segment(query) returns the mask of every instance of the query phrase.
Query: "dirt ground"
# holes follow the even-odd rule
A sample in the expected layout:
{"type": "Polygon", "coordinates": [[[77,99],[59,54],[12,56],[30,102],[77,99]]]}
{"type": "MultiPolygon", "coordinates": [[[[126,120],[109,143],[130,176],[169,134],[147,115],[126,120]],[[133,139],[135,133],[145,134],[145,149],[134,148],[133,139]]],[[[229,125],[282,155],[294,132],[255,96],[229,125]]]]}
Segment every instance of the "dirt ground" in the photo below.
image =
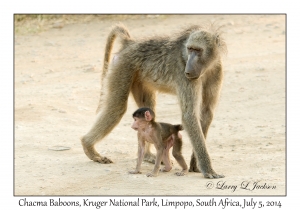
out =
{"type": "MultiPolygon", "coordinates": [[[[89,130],[96,117],[95,111],[98,103],[100,90],[100,75],[102,66],[105,42],[111,26],[120,21],[116,19],[96,19],[82,23],[67,24],[62,21],[51,25],[50,29],[37,33],[15,34],[15,129],[14,152],[14,195],[203,195],[286,195],[286,190],[285,91],[285,15],[152,15],[121,20],[128,28],[132,37],[143,37],[158,34],[171,34],[190,24],[204,24],[210,21],[223,25],[224,36],[228,46],[228,53],[224,60],[225,76],[221,95],[207,139],[207,146],[215,171],[225,175],[224,179],[211,180],[205,179],[201,173],[191,173],[183,177],[178,177],[173,174],[181,169],[174,159],[174,168],[169,173],[160,173],[158,177],[148,179],[145,175],[154,165],[146,162],[142,164],[142,174],[134,175],[127,173],[136,165],[137,145],[136,132],[130,128],[132,121],[131,114],[137,108],[131,96],[128,103],[128,109],[119,125],[102,141],[96,146],[99,153],[112,159],[115,163],[106,165],[90,161],[84,153],[79,138],[89,130]],[[51,149],[56,146],[70,147],[70,150],[56,151],[51,149]],[[248,182],[248,189],[242,189],[248,182]]],[[[158,93],[157,103],[157,120],[172,123],[180,123],[180,109],[175,96],[158,93]]],[[[192,149],[187,133],[183,132],[183,155],[189,163],[192,149]]]]}

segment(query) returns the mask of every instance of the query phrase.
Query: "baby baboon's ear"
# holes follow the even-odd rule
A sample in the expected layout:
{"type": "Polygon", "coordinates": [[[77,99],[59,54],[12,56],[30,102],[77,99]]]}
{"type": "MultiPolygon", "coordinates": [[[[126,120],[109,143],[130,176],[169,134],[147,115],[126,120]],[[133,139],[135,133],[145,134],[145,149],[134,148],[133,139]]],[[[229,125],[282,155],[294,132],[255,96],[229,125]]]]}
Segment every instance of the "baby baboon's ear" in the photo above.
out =
{"type": "Polygon", "coordinates": [[[146,121],[150,121],[154,118],[153,117],[149,111],[146,111],[145,114],[145,119],[146,121]]]}

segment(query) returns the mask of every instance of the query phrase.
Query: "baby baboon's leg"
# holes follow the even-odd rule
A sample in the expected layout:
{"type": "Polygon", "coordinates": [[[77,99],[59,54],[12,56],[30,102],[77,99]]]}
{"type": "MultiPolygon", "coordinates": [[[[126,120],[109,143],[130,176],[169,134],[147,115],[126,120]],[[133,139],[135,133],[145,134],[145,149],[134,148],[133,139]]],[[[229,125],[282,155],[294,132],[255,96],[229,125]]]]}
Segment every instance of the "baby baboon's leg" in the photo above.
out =
{"type": "Polygon", "coordinates": [[[146,174],[147,177],[156,177],[158,174],[160,166],[161,160],[162,162],[163,151],[163,147],[161,146],[157,147],[156,145],[156,152],[157,150],[155,165],[153,171],[150,171],[152,172],[146,174]]]}
{"type": "MultiPolygon", "coordinates": [[[[202,90],[202,103],[200,109],[201,113],[200,122],[205,139],[206,139],[209,128],[210,125],[213,119],[214,110],[219,97],[219,94],[221,87],[222,82],[223,74],[221,67],[217,67],[213,71],[207,72],[205,76],[203,77],[202,90]]],[[[196,159],[193,151],[191,158],[190,167],[189,171],[192,172],[200,172],[199,168],[198,168],[196,159]]]]}
{"type": "Polygon", "coordinates": [[[178,133],[178,136],[173,134],[174,142],[173,150],[172,153],[174,157],[178,163],[182,168],[182,170],[183,171],[179,172],[174,173],[178,176],[183,176],[188,173],[188,168],[186,163],[183,157],[181,152],[182,150],[182,138],[180,133],[178,133]]]}
{"type": "Polygon", "coordinates": [[[172,164],[170,160],[170,158],[169,151],[172,146],[173,148],[174,143],[174,139],[173,138],[169,138],[171,139],[167,141],[167,144],[165,148],[164,149],[163,154],[163,158],[164,168],[163,168],[159,171],[165,172],[169,172],[172,168],[172,164]]]}
{"type": "Polygon", "coordinates": [[[163,154],[162,163],[163,161],[164,166],[161,170],[160,168],[160,171],[165,172],[169,172],[172,168],[172,164],[170,160],[169,151],[169,149],[164,149],[163,154]]]}
{"type": "MultiPolygon", "coordinates": [[[[131,88],[131,91],[133,95],[135,101],[139,108],[140,107],[148,107],[154,111],[155,114],[156,95],[155,92],[152,91],[146,87],[140,82],[134,82],[131,88]]],[[[152,146],[153,145],[147,142],[146,142],[145,146],[145,150],[144,161],[146,161],[154,164],[156,159],[155,155],[150,151],[152,146]]]]}
{"type": "Polygon", "coordinates": [[[142,161],[144,157],[145,147],[145,140],[143,139],[142,138],[139,134],[138,132],[138,155],[136,169],[133,171],[129,171],[129,173],[134,174],[140,174],[141,172],[141,167],[142,161]]]}
{"type": "Polygon", "coordinates": [[[121,66],[119,70],[116,66],[109,70],[113,72],[109,76],[107,83],[109,92],[106,95],[105,105],[98,115],[96,121],[90,130],[86,135],[81,138],[82,145],[85,153],[91,160],[102,163],[111,163],[112,161],[105,157],[103,157],[95,150],[94,146],[97,142],[101,140],[119,123],[127,108],[127,102],[132,81],[132,74],[129,70],[121,68],[121,66]]]}

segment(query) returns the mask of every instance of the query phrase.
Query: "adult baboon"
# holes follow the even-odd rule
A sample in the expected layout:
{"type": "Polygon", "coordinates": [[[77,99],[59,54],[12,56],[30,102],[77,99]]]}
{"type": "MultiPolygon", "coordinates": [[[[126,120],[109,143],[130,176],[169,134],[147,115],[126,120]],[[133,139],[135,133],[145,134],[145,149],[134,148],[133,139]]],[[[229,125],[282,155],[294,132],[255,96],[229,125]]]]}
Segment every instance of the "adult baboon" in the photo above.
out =
{"type": "Polygon", "coordinates": [[[183,157],[181,152],[182,146],[182,137],[179,131],[183,129],[182,125],[173,125],[168,123],[156,122],[155,119],[155,114],[149,107],[143,107],[136,110],[133,114],[134,121],[131,127],[138,132],[138,155],[136,169],[133,171],[128,172],[132,174],[137,174],[141,173],[141,165],[144,155],[145,143],[148,142],[154,144],[157,152],[156,155],[155,167],[150,173],[146,173],[148,177],[152,177],[158,175],[160,165],[162,160],[165,166],[159,171],[165,172],[169,172],[172,168],[172,166],[169,155],[169,151],[173,146],[172,153],[178,163],[182,167],[182,171],[175,173],[178,176],[184,176],[188,172],[186,163],[183,157]]]}
{"type": "Polygon", "coordinates": [[[177,95],[181,109],[182,115],[182,123],[190,138],[193,148],[192,158],[190,164],[190,171],[201,171],[206,178],[220,178],[225,176],[217,174],[213,169],[206,146],[205,139],[213,117],[213,112],[218,98],[223,76],[222,70],[221,55],[226,49],[226,45],[220,36],[219,32],[212,27],[204,28],[197,26],[193,26],[174,36],[168,37],[155,37],[146,39],[136,40],[131,38],[126,28],[121,25],[117,25],[112,30],[107,39],[102,77],[102,86],[97,118],[91,129],[81,140],[85,154],[92,160],[102,163],[111,163],[112,161],[105,157],[102,157],[94,148],[95,143],[104,138],[119,122],[126,111],[127,107],[127,102],[130,91],[139,107],[150,107],[155,113],[155,99],[157,90],[163,92],[177,95]],[[121,48],[112,61],[111,65],[108,65],[113,42],[117,36],[121,39],[121,48]]]}

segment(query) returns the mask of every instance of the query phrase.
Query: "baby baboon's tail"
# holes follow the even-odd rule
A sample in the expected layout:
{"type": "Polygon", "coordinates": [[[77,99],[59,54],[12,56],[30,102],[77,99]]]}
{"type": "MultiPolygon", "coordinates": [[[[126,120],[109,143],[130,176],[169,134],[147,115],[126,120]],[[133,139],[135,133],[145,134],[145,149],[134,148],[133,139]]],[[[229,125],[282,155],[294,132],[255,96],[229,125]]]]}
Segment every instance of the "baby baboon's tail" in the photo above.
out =
{"type": "Polygon", "coordinates": [[[175,129],[178,131],[184,130],[183,126],[180,124],[178,125],[174,125],[175,129]]]}

